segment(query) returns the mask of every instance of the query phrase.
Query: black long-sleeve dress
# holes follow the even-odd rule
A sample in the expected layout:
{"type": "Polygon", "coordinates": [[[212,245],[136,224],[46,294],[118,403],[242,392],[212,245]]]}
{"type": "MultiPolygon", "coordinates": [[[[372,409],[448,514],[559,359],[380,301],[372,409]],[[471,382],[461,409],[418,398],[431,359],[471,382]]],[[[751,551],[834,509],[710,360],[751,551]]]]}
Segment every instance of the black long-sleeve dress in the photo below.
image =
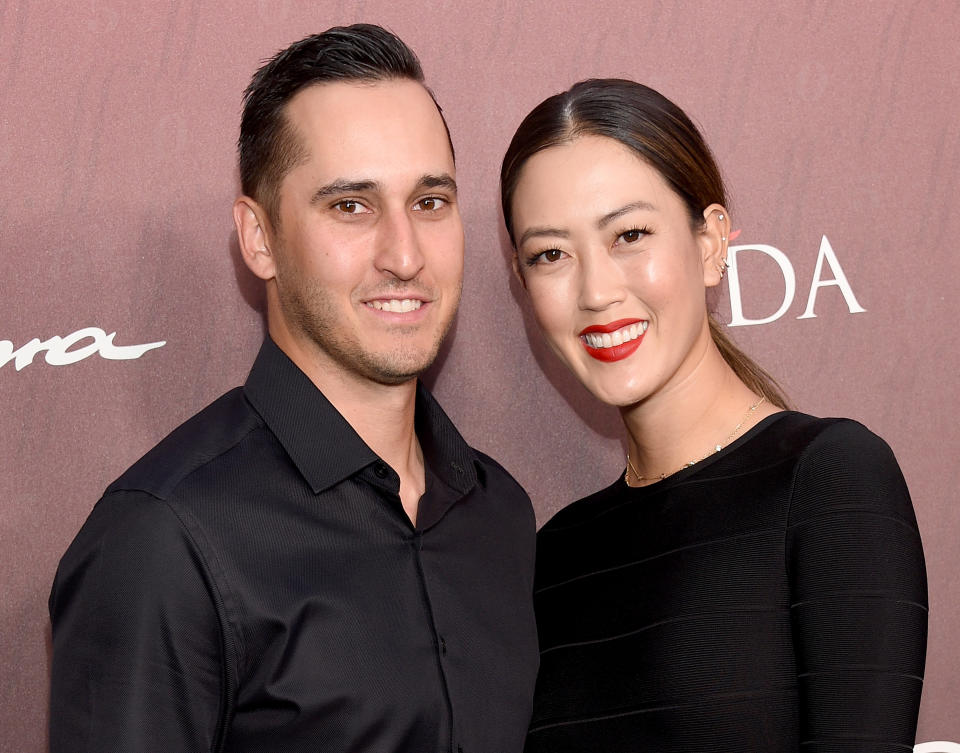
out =
{"type": "Polygon", "coordinates": [[[609,487],[562,510],[539,532],[535,594],[542,661],[526,753],[730,752],[877,753],[912,750],[924,670],[928,610],[923,551],[908,490],[888,445],[856,422],[787,412],[771,415],[724,450],[660,482],[635,490],[619,479],[609,487]]]}

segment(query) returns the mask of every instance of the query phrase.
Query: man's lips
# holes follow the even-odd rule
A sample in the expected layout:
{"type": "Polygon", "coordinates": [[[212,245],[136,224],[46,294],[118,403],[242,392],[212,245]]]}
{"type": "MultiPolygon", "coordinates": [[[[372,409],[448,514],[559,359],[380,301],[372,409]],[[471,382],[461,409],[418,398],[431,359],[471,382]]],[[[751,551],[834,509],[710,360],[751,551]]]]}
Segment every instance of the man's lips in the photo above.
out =
{"type": "Polygon", "coordinates": [[[609,362],[619,361],[629,356],[639,348],[648,325],[648,321],[637,319],[622,319],[607,324],[590,326],[581,331],[579,338],[588,355],[600,361],[609,362]]]}
{"type": "Polygon", "coordinates": [[[365,305],[378,311],[382,311],[392,313],[407,313],[418,310],[426,303],[429,302],[419,298],[379,298],[365,301],[365,305]]]}

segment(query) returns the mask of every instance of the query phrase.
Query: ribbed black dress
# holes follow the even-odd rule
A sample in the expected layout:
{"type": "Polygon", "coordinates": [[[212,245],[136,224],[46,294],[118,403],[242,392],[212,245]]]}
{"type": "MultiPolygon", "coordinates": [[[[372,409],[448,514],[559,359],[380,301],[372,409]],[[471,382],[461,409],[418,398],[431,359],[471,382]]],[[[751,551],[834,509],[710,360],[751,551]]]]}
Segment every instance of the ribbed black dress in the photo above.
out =
{"type": "Polygon", "coordinates": [[[613,485],[562,510],[539,532],[535,597],[542,659],[526,753],[726,752],[878,753],[912,751],[924,669],[927,623],[927,595],[923,554],[913,509],[901,472],[889,447],[857,422],[787,412],[771,415],[726,449],[658,483],[633,490],[620,478],[613,485]]]}

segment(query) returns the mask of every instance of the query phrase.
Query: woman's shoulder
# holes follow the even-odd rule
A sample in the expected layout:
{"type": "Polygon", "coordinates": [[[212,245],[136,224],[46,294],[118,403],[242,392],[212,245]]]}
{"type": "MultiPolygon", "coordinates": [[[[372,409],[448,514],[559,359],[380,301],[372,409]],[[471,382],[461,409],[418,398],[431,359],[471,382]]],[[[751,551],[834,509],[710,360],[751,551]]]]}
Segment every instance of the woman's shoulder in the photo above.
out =
{"type": "Polygon", "coordinates": [[[849,448],[871,450],[881,448],[890,449],[883,440],[861,423],[853,419],[840,417],[829,417],[823,418],[795,411],[784,411],[772,415],[755,428],[757,437],[762,439],[764,445],[803,452],[812,445],[829,445],[839,449],[849,448]]]}
{"type": "Polygon", "coordinates": [[[783,413],[781,419],[772,423],[760,437],[762,444],[795,454],[801,469],[815,468],[821,472],[841,471],[850,472],[859,470],[864,472],[877,471],[892,467],[898,467],[894,453],[886,441],[856,420],[836,417],[822,418],[791,411],[783,413]]]}
{"type": "Polygon", "coordinates": [[[822,513],[829,507],[861,510],[904,517],[913,524],[914,516],[907,486],[895,455],[887,442],[858,421],[845,418],[818,418],[795,413],[780,430],[794,443],[797,454],[793,485],[791,518],[794,523],[808,516],[822,513]]]}
{"type": "Polygon", "coordinates": [[[805,467],[824,464],[828,466],[840,463],[848,468],[872,468],[880,465],[897,464],[888,444],[864,425],[853,419],[836,417],[822,418],[794,411],[783,411],[769,416],[716,457],[723,461],[705,472],[729,473],[732,466],[743,470],[786,462],[805,467]]]}
{"type": "Polygon", "coordinates": [[[617,479],[608,486],[575,501],[558,510],[539,531],[547,535],[585,524],[629,501],[628,496],[629,489],[623,481],[622,476],[618,475],[617,479]]]}

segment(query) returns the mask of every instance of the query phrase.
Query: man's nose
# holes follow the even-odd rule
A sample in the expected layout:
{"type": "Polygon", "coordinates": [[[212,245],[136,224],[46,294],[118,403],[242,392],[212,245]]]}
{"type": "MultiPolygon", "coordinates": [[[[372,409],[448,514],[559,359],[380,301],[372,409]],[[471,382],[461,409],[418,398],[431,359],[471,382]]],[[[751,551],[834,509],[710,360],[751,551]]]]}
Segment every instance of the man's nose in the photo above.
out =
{"type": "Polygon", "coordinates": [[[425,259],[421,249],[420,240],[414,220],[406,209],[397,209],[383,214],[378,230],[376,262],[377,269],[402,280],[414,279],[423,268],[425,259]]]}

